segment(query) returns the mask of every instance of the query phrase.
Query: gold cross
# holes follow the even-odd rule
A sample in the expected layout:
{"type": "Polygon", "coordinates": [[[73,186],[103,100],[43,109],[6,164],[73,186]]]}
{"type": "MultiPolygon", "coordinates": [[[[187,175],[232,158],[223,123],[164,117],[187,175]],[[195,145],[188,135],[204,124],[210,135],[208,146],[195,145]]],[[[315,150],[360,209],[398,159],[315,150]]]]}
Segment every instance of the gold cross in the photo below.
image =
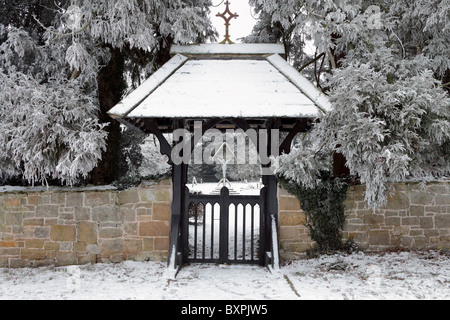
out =
{"type": "Polygon", "coordinates": [[[235,43],[231,41],[229,31],[230,21],[234,18],[240,17],[239,16],[239,15],[235,13],[236,14],[231,13],[229,6],[230,5],[229,1],[227,1],[225,2],[226,6],[226,10],[221,14],[219,13],[215,16],[220,17],[222,17],[225,21],[226,30],[225,39],[219,44],[224,44],[228,42],[229,44],[233,44],[235,43]],[[228,14],[228,17],[225,15],[228,14]]]}

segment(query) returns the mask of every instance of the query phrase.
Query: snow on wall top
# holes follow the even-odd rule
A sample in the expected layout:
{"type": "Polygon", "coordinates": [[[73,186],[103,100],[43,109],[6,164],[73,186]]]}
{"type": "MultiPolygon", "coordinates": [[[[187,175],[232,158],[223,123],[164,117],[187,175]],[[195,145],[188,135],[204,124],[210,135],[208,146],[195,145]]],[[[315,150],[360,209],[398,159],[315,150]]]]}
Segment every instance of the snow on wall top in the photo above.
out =
{"type": "Polygon", "coordinates": [[[319,117],[332,108],[325,95],[313,86],[307,79],[303,77],[278,54],[283,46],[276,45],[250,45],[246,44],[230,45],[214,45],[182,46],[174,46],[171,51],[179,53],[154,74],[143,84],[112,109],[109,113],[113,118],[208,118],[216,117],[253,118],[287,117],[292,118],[312,118],[319,117]],[[222,55],[233,55],[232,58],[222,58],[222,55]],[[248,55],[258,55],[254,58],[249,58],[248,55]],[[195,58],[200,55],[200,59],[195,58]]]}

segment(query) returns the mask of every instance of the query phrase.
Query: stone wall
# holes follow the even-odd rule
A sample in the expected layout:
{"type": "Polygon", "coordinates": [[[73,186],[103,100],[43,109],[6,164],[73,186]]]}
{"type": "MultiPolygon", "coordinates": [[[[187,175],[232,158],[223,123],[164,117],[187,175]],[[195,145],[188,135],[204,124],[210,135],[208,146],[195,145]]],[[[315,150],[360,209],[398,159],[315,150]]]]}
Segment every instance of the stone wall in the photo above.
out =
{"type": "MultiPolygon", "coordinates": [[[[450,248],[450,182],[436,182],[427,184],[424,188],[418,183],[404,183],[392,185],[392,194],[386,206],[375,212],[367,207],[364,201],[365,186],[353,186],[349,188],[345,204],[346,210],[346,220],[343,232],[343,238],[352,240],[362,249],[369,251],[380,251],[388,249],[401,248],[422,250],[431,249],[450,248]]],[[[309,230],[305,227],[306,217],[305,213],[301,210],[299,201],[284,190],[279,190],[280,228],[280,248],[286,257],[291,253],[303,253],[314,245],[309,236],[309,230]]]]}
{"type": "Polygon", "coordinates": [[[118,262],[126,260],[134,260],[141,261],[149,259],[164,260],[168,257],[172,186],[169,180],[151,186],[123,191],[112,189],[84,189],[67,191],[62,189],[35,191],[0,192],[0,267],[34,267],[46,265],[66,265],[105,262],[118,262]]]}
{"type": "MultiPolygon", "coordinates": [[[[35,267],[49,265],[58,266],[102,262],[118,262],[126,260],[167,260],[168,255],[172,196],[172,181],[163,181],[158,184],[122,191],[111,188],[70,190],[58,189],[31,189],[0,191],[0,267],[35,267]]],[[[343,233],[344,239],[352,239],[362,250],[377,251],[391,248],[430,249],[450,248],[450,182],[428,183],[424,189],[417,183],[405,183],[392,186],[393,193],[386,207],[374,212],[366,208],[363,185],[349,187],[346,203],[346,221],[343,233]]],[[[279,189],[279,223],[280,251],[283,257],[291,258],[300,253],[304,253],[314,244],[305,225],[306,217],[297,198],[279,189]]]]}

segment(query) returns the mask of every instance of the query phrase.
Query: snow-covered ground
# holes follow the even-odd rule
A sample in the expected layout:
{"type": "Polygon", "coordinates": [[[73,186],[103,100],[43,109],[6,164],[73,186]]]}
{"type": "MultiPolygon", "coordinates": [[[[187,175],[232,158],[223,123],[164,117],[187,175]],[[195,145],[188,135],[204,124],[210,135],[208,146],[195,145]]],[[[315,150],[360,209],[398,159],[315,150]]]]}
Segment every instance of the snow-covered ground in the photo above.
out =
{"type": "Polygon", "coordinates": [[[34,269],[0,269],[0,299],[139,299],[162,300],[251,300],[344,299],[409,299],[433,299],[450,300],[450,255],[437,252],[418,253],[414,252],[399,252],[401,253],[340,255],[325,256],[315,259],[293,261],[282,267],[280,271],[269,272],[266,268],[253,266],[225,265],[192,265],[184,267],[175,279],[167,277],[166,264],[159,262],[125,262],[118,264],[103,264],[63,267],[49,267],[34,269]]]}

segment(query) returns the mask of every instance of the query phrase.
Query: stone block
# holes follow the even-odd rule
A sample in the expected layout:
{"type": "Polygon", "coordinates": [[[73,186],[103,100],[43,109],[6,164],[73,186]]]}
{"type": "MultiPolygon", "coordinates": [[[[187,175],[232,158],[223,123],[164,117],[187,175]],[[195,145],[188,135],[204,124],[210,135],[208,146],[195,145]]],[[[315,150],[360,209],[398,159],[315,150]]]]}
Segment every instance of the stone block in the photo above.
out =
{"type": "Polygon", "coordinates": [[[369,230],[370,228],[370,226],[366,224],[349,224],[344,226],[344,231],[353,232],[365,232],[369,230]]]}
{"type": "Polygon", "coordinates": [[[400,226],[401,224],[401,218],[399,217],[386,217],[385,219],[385,223],[386,225],[395,226],[400,226]]]}
{"type": "Polygon", "coordinates": [[[419,236],[414,238],[414,247],[418,249],[427,249],[429,247],[430,243],[428,239],[426,237],[422,236],[419,236]]]}
{"type": "Polygon", "coordinates": [[[279,206],[281,211],[300,211],[301,209],[300,202],[297,198],[293,197],[280,197],[279,202],[279,206]]]}
{"type": "Polygon", "coordinates": [[[170,245],[170,239],[167,237],[163,237],[165,238],[155,238],[154,247],[155,250],[167,250],[168,252],[170,245]]]}
{"type": "Polygon", "coordinates": [[[82,193],[70,192],[66,194],[66,204],[65,202],[66,207],[73,207],[75,208],[82,207],[84,202],[84,194],[82,193]]]}
{"type": "Polygon", "coordinates": [[[50,203],[53,204],[58,204],[64,205],[66,202],[66,193],[64,192],[55,192],[57,193],[52,193],[50,196],[50,203]]]}
{"type": "Polygon", "coordinates": [[[118,193],[118,201],[119,205],[132,203],[133,204],[135,203],[139,203],[140,200],[139,195],[139,191],[137,190],[126,190],[118,193]]]}
{"type": "Polygon", "coordinates": [[[439,229],[450,229],[450,214],[436,214],[435,219],[435,227],[439,229]]]}
{"type": "Polygon", "coordinates": [[[50,239],[53,241],[75,241],[76,237],[76,233],[75,226],[69,225],[55,225],[51,227],[50,232],[50,239]]]}
{"type": "Polygon", "coordinates": [[[17,247],[17,242],[15,241],[0,241],[0,248],[10,248],[17,247]]]}
{"type": "Polygon", "coordinates": [[[7,209],[18,209],[20,205],[21,202],[19,197],[17,196],[10,196],[5,199],[4,199],[0,202],[0,206],[1,206],[7,209]]]}
{"type": "Polygon", "coordinates": [[[44,240],[42,239],[25,239],[25,247],[28,248],[35,248],[42,249],[44,246],[44,240]]]}
{"type": "Polygon", "coordinates": [[[298,228],[294,227],[288,227],[280,226],[279,233],[280,240],[298,240],[300,236],[298,228]]]}
{"type": "Polygon", "coordinates": [[[436,205],[445,205],[449,206],[450,204],[450,195],[448,194],[439,194],[435,196],[435,201],[436,205]]]}
{"type": "Polygon", "coordinates": [[[60,249],[60,244],[57,242],[50,242],[46,241],[44,244],[44,249],[47,251],[59,251],[60,249]]]}
{"type": "Polygon", "coordinates": [[[364,223],[371,225],[384,224],[385,222],[385,216],[382,214],[377,214],[369,213],[364,216],[364,223]]]}
{"type": "Polygon", "coordinates": [[[56,258],[58,266],[65,266],[72,265],[76,265],[78,264],[78,260],[76,254],[73,252],[60,252],[57,256],[57,258],[56,258]]]}
{"type": "Polygon", "coordinates": [[[68,241],[64,241],[66,242],[60,242],[60,251],[66,251],[70,252],[73,251],[74,247],[74,242],[68,241]]]}
{"type": "Polygon", "coordinates": [[[97,243],[97,224],[93,222],[79,222],[77,226],[78,236],[78,241],[84,242],[88,244],[93,244],[97,243]]]}
{"type": "Polygon", "coordinates": [[[41,218],[39,217],[46,218],[54,218],[58,217],[59,209],[59,205],[51,204],[53,205],[47,204],[41,204],[36,206],[36,217],[41,218]]]}
{"type": "Polygon", "coordinates": [[[374,230],[368,232],[368,241],[371,246],[376,245],[374,246],[381,245],[389,245],[390,243],[390,235],[388,231],[374,230]]]}
{"type": "Polygon", "coordinates": [[[404,193],[400,192],[396,192],[396,193],[388,197],[388,202],[386,206],[386,209],[404,209],[408,208],[409,204],[409,200],[407,196],[404,193]]]}
{"type": "Polygon", "coordinates": [[[59,223],[57,218],[47,218],[49,219],[44,219],[44,226],[51,226],[59,224],[63,224],[64,223],[59,223]]]}
{"type": "Polygon", "coordinates": [[[306,243],[304,242],[296,242],[294,243],[288,243],[287,246],[287,250],[291,252],[301,253],[305,253],[306,251],[311,249],[313,245],[313,242],[306,243]]]}
{"type": "Polygon", "coordinates": [[[101,243],[101,254],[104,256],[110,256],[115,254],[122,253],[123,249],[122,240],[120,239],[113,239],[111,240],[103,240],[101,243]]]}
{"type": "Polygon", "coordinates": [[[110,197],[110,192],[104,191],[106,192],[90,192],[85,194],[84,204],[91,207],[107,205],[111,204],[112,205],[110,197]]]}
{"type": "Polygon", "coordinates": [[[73,222],[74,220],[74,214],[72,213],[60,213],[59,215],[59,219],[60,221],[64,221],[64,220],[68,222],[69,224],[69,222],[73,222]]]}
{"type": "Polygon", "coordinates": [[[22,226],[23,224],[23,213],[21,212],[8,212],[5,214],[5,218],[4,221],[6,226],[22,226]]]}
{"type": "MultiPolygon", "coordinates": [[[[9,268],[9,257],[0,257],[0,268],[9,268]]],[[[1,285],[0,287],[1,289],[1,285]]]]}
{"type": "Polygon", "coordinates": [[[15,268],[25,268],[32,267],[36,261],[25,260],[21,258],[10,258],[9,261],[9,267],[14,269],[15,268]]]}
{"type": "Polygon", "coordinates": [[[128,221],[132,222],[136,220],[136,210],[132,208],[124,207],[119,207],[119,214],[122,218],[123,221],[128,221]]]}
{"type": "Polygon", "coordinates": [[[138,192],[140,199],[141,202],[151,202],[156,201],[157,196],[156,195],[156,190],[152,189],[142,189],[144,190],[139,190],[138,192]]]}
{"type": "Polygon", "coordinates": [[[401,220],[401,224],[407,226],[418,226],[420,223],[419,217],[402,217],[401,220]]]}
{"type": "Polygon", "coordinates": [[[122,241],[123,251],[123,252],[129,254],[141,252],[143,248],[143,241],[139,239],[125,239],[122,241]]]}
{"type": "Polygon", "coordinates": [[[46,254],[44,249],[24,248],[22,248],[20,252],[20,258],[24,260],[43,260],[46,258],[46,254]]]}
{"type": "Polygon", "coordinates": [[[148,222],[140,222],[139,225],[139,235],[142,236],[148,237],[163,236],[169,236],[169,224],[165,222],[154,221],[150,221],[148,222]]]}
{"type": "Polygon", "coordinates": [[[76,221],[91,220],[91,209],[86,207],[75,207],[74,210],[74,218],[76,221]]]}
{"type": "Polygon", "coordinates": [[[154,249],[154,238],[143,238],[143,251],[153,251],[154,249]]]}
{"type": "Polygon", "coordinates": [[[137,208],[136,211],[137,218],[136,216],[137,221],[149,221],[153,220],[152,217],[152,209],[150,208],[137,208]]]}
{"type": "Polygon", "coordinates": [[[118,238],[122,236],[123,234],[123,230],[120,228],[101,228],[99,232],[99,237],[102,238],[118,238]]]}
{"type": "Polygon", "coordinates": [[[436,229],[424,229],[424,236],[429,237],[439,237],[439,231],[436,229]]]}
{"type": "Polygon", "coordinates": [[[450,189],[446,188],[448,187],[448,184],[442,183],[444,184],[434,184],[427,186],[427,192],[430,194],[448,194],[448,193],[450,190],[450,189]]]}
{"type": "Polygon", "coordinates": [[[38,195],[34,194],[28,194],[26,198],[27,200],[27,205],[34,206],[36,206],[38,203],[38,195]]]}
{"type": "Polygon", "coordinates": [[[420,217],[420,227],[423,229],[433,229],[434,227],[434,221],[433,217],[420,217]]]}
{"type": "Polygon", "coordinates": [[[26,226],[43,226],[44,224],[44,219],[42,218],[30,218],[28,219],[24,219],[23,221],[23,225],[26,226]]]}
{"type": "Polygon", "coordinates": [[[87,244],[84,242],[74,242],[73,245],[73,251],[78,253],[81,252],[86,252],[87,244]]]}
{"type": "Polygon", "coordinates": [[[170,221],[171,213],[171,205],[170,203],[162,202],[155,202],[153,203],[152,216],[153,220],[155,220],[170,221]]]}
{"type": "Polygon", "coordinates": [[[428,205],[432,203],[433,199],[433,195],[427,192],[417,191],[413,191],[411,194],[411,204],[415,204],[428,205]]]}
{"type": "Polygon", "coordinates": [[[422,229],[414,229],[410,230],[410,231],[409,235],[415,237],[419,236],[423,236],[424,232],[422,229]]]}
{"type": "Polygon", "coordinates": [[[95,244],[89,244],[91,245],[87,245],[86,249],[88,254],[93,255],[97,255],[101,253],[101,249],[99,245],[95,244]]]}
{"type": "Polygon", "coordinates": [[[412,205],[410,208],[410,215],[412,216],[416,216],[421,217],[425,215],[425,211],[424,206],[412,205]]]}
{"type": "Polygon", "coordinates": [[[280,221],[280,226],[288,226],[305,225],[306,223],[306,214],[300,211],[295,212],[285,212],[281,211],[279,215],[280,221]]]}
{"type": "Polygon", "coordinates": [[[167,202],[171,202],[172,200],[171,191],[166,189],[161,189],[163,190],[157,190],[156,193],[156,199],[154,200],[158,201],[167,202]]]}
{"type": "Polygon", "coordinates": [[[115,222],[120,222],[121,220],[121,215],[119,210],[114,206],[108,206],[104,207],[93,207],[92,210],[92,220],[102,222],[108,221],[115,222]]]}
{"type": "Polygon", "coordinates": [[[134,222],[130,222],[132,223],[125,223],[123,229],[124,233],[127,235],[137,236],[138,234],[138,223],[134,222]]]}
{"type": "Polygon", "coordinates": [[[34,228],[34,232],[33,235],[35,238],[44,239],[48,239],[50,236],[50,227],[48,226],[44,227],[38,227],[34,228]]]}
{"type": "Polygon", "coordinates": [[[95,264],[97,261],[97,256],[93,254],[88,254],[86,255],[79,255],[77,256],[78,260],[78,264],[80,265],[91,264],[95,264]]]}

